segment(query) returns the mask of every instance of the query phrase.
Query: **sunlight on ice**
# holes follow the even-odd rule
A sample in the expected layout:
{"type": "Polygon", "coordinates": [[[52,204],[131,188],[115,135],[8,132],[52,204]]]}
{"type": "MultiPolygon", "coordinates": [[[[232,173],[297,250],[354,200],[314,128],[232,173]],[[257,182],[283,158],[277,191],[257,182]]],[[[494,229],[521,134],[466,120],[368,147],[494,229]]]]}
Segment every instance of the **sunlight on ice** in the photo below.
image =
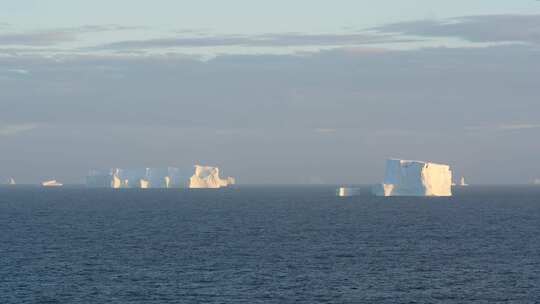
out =
{"type": "Polygon", "coordinates": [[[452,182],[452,172],[448,165],[419,161],[415,161],[396,159],[388,159],[386,163],[385,179],[383,183],[375,186],[373,189],[373,193],[378,196],[452,196],[451,188],[452,182]]]}
{"type": "Polygon", "coordinates": [[[221,179],[219,175],[219,168],[215,167],[195,165],[195,174],[190,178],[189,188],[218,188],[230,186],[235,184],[235,179],[231,177],[227,177],[226,179],[221,179]]]}

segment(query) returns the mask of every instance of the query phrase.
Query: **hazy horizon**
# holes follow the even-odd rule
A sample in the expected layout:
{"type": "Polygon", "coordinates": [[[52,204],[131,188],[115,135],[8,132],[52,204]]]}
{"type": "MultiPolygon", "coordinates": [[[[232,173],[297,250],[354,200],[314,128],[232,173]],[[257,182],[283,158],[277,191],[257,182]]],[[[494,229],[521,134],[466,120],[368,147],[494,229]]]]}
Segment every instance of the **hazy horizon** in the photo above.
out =
{"type": "Polygon", "coordinates": [[[235,176],[241,184],[374,184],[383,179],[385,160],[391,157],[449,163],[456,177],[465,176],[470,184],[529,184],[540,175],[540,85],[540,1],[455,1],[444,3],[422,0],[407,3],[354,1],[335,3],[314,3],[306,1],[261,3],[239,0],[224,3],[176,1],[136,4],[123,0],[112,3],[101,0],[83,4],[65,0],[43,1],[24,0],[6,4],[0,13],[0,178],[14,177],[18,183],[27,184],[55,178],[66,184],[81,184],[89,169],[116,167],[178,167],[190,170],[195,163],[218,166],[226,176],[235,176]]]}

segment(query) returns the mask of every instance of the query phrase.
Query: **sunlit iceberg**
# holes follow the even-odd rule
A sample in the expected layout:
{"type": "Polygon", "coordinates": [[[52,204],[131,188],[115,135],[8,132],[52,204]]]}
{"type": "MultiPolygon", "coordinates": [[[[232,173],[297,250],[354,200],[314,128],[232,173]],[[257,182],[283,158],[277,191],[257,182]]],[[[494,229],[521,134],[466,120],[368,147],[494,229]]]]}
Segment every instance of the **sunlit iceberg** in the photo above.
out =
{"type": "Polygon", "coordinates": [[[215,167],[195,165],[195,174],[190,178],[189,184],[189,188],[218,188],[227,187],[236,183],[235,179],[231,177],[228,177],[224,179],[220,178],[219,173],[219,168],[215,167]]]}
{"type": "Polygon", "coordinates": [[[143,186],[148,189],[147,176],[147,168],[131,168],[127,169],[117,169],[116,174],[122,182],[122,188],[142,188],[143,186]]]}
{"type": "Polygon", "coordinates": [[[336,193],[338,197],[347,197],[356,196],[360,195],[360,191],[361,192],[359,188],[343,187],[341,187],[337,189],[336,193]]]}
{"type": "Polygon", "coordinates": [[[155,188],[181,188],[186,187],[186,183],[187,177],[181,175],[179,169],[171,167],[166,168],[131,168],[125,169],[119,168],[115,168],[104,170],[91,170],[87,176],[86,183],[88,187],[99,188],[111,188],[115,189],[124,188],[138,188],[142,189],[155,188]]]}
{"type": "Polygon", "coordinates": [[[378,196],[451,196],[452,173],[448,165],[419,161],[415,161],[396,159],[389,159],[386,163],[386,167],[384,183],[377,185],[373,188],[373,193],[378,196]]]}
{"type": "Polygon", "coordinates": [[[57,180],[50,180],[42,182],[42,186],[45,187],[59,187],[63,186],[63,184],[58,182],[57,180]]]}

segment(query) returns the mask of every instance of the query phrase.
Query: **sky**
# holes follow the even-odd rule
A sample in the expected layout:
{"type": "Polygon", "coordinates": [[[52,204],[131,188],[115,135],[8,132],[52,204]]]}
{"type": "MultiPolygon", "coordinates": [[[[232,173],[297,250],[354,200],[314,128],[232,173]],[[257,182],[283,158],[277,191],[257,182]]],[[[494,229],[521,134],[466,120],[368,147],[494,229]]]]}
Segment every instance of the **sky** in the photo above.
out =
{"type": "Polygon", "coordinates": [[[457,176],[465,175],[472,184],[521,184],[540,177],[540,57],[540,2],[532,0],[378,1],[263,1],[134,1],[0,0],[0,178],[14,177],[19,183],[34,183],[54,177],[65,183],[83,183],[86,172],[91,168],[176,166],[190,172],[195,163],[216,165],[243,184],[373,184],[383,179],[385,158],[393,157],[449,163],[457,176]]]}

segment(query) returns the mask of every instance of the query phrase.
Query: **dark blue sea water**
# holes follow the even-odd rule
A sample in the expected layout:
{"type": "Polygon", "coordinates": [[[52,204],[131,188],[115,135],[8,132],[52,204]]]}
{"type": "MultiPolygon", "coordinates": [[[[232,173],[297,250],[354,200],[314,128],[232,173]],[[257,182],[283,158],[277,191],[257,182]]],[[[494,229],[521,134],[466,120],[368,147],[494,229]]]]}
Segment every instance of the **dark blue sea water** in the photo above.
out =
{"type": "Polygon", "coordinates": [[[472,187],[459,190],[453,198],[376,198],[369,195],[342,199],[334,196],[335,187],[246,187],[221,191],[161,191],[13,188],[0,189],[0,303],[540,303],[540,187],[472,187]]]}

